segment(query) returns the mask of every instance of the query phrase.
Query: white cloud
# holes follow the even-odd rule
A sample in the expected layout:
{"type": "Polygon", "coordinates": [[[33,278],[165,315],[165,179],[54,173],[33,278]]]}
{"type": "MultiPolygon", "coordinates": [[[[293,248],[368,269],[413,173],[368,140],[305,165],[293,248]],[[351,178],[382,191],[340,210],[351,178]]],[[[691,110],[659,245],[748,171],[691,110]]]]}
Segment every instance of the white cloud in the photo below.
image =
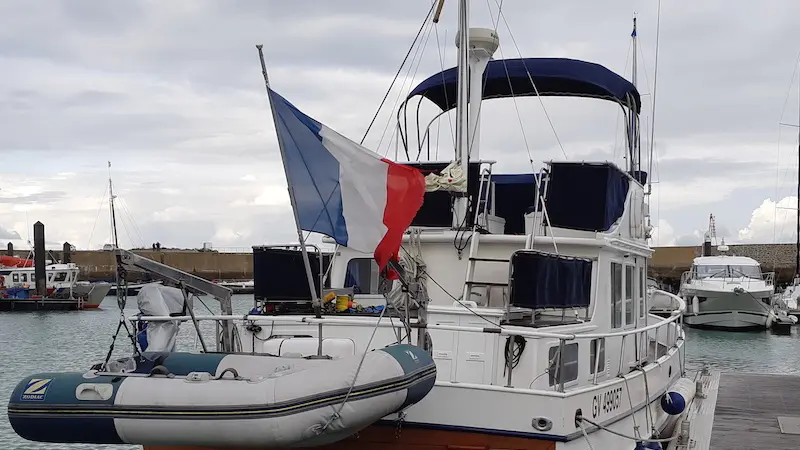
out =
{"type": "Polygon", "coordinates": [[[651,246],[671,246],[675,245],[676,238],[675,231],[667,221],[663,219],[659,219],[658,224],[652,228],[650,243],[651,246]]]}
{"type": "MultiPolygon", "coordinates": [[[[106,161],[112,160],[122,245],[199,246],[210,239],[215,246],[236,246],[296,240],[270,113],[253,44],[263,42],[272,85],[305,112],[356,141],[360,140],[430,2],[415,5],[345,1],[303,8],[290,1],[237,2],[223,7],[212,3],[133,1],[119,5],[77,0],[42,9],[21,0],[0,1],[0,147],[4,163],[0,169],[0,226],[25,239],[37,219],[45,223],[48,241],[69,241],[80,248],[96,248],[109,241],[106,161]],[[347,33],[328,33],[345,26],[347,33]]],[[[776,122],[771,118],[785,97],[785,87],[795,55],[784,42],[794,42],[798,2],[789,0],[740,15],[741,7],[723,8],[721,0],[713,0],[699,8],[663,7],[671,26],[664,27],[663,65],[659,69],[659,106],[656,139],[660,150],[651,209],[658,221],[652,242],[662,246],[695,240],[707,216],[720,202],[775,185],[775,170],[771,160],[776,122]],[[696,42],[721,42],[728,44],[710,53],[696,42]],[[714,156],[727,162],[707,163],[714,156]]],[[[619,108],[614,103],[588,99],[530,98],[488,102],[483,106],[480,157],[498,161],[497,171],[529,171],[528,151],[533,162],[563,158],[541,104],[545,105],[568,158],[577,159],[605,150],[604,158],[622,164],[619,108]],[[525,127],[525,140],[519,126],[517,107],[525,127]]],[[[502,57],[517,58],[516,40],[523,56],[566,56],[598,62],[626,76],[631,4],[622,0],[587,5],[578,12],[557,2],[532,7],[524,2],[506,2],[504,12],[515,38],[500,25],[502,57]],[[565,16],[576,25],[566,34],[560,29],[565,16]]],[[[365,142],[371,149],[391,155],[396,103],[413,83],[455,63],[453,40],[456,9],[450,5],[427,43],[418,71],[403,72],[365,142]],[[446,60],[440,61],[436,42],[441,44],[446,60]]],[[[452,155],[452,111],[433,132],[432,158],[448,160],[452,155]]],[[[655,8],[651,5],[639,9],[641,54],[652,55],[655,35],[655,8]]],[[[772,241],[772,226],[750,222],[741,239],[772,241]]],[[[477,3],[471,13],[477,27],[492,22],[485,5],[477,3]]],[[[408,107],[410,146],[416,145],[416,103],[408,107]]],[[[752,209],[742,201],[730,229],[743,227],[742,212],[752,209]]],[[[645,57],[639,65],[652,76],[652,57],[645,57]]],[[[433,111],[423,102],[420,116],[425,124],[433,111]]],[[[640,91],[649,92],[647,76],[639,77],[640,91]]],[[[651,97],[642,98],[646,109],[651,97]]]]}
{"type": "Polygon", "coordinates": [[[796,210],[798,205],[797,196],[787,196],[776,202],[770,199],[765,199],[761,205],[752,212],[749,224],[738,232],[739,239],[746,242],[759,243],[789,242],[794,240],[796,235],[796,210]]]}

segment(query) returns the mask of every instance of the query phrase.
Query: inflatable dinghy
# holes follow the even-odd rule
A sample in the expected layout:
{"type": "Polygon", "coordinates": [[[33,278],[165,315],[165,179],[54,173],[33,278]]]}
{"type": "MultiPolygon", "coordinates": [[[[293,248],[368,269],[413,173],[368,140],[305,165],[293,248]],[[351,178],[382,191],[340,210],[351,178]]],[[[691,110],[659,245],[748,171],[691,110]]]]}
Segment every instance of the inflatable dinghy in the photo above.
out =
{"type": "Polygon", "coordinates": [[[435,364],[428,352],[414,346],[399,344],[368,352],[361,364],[362,354],[334,360],[315,360],[271,356],[208,354],[195,355],[176,353],[150,354],[131,372],[43,373],[24,378],[13,391],[8,407],[9,420],[17,435],[32,441],[65,443],[261,447],[306,447],[322,445],[343,439],[391,414],[399,412],[423,399],[433,387],[436,376],[435,364]]]}

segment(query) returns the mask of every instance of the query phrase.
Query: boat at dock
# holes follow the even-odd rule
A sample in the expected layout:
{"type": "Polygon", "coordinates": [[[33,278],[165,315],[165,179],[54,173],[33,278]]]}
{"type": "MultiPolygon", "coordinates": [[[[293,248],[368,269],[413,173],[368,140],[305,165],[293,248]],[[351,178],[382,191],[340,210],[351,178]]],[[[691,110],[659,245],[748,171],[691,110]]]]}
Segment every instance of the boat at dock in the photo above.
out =
{"type": "MultiPolygon", "coordinates": [[[[690,327],[741,331],[750,330],[761,330],[770,328],[776,316],[773,310],[772,299],[774,292],[774,272],[762,273],[759,263],[752,258],[722,254],[718,256],[702,256],[694,259],[691,270],[682,274],[681,295],[688,305],[685,322],[690,327]]],[[[720,245],[718,249],[723,253],[727,251],[727,246],[720,245]]]]}
{"type": "Polygon", "coordinates": [[[33,265],[33,260],[24,260],[32,263],[23,263],[17,266],[0,268],[0,279],[4,288],[4,298],[0,298],[0,310],[53,309],[91,309],[98,308],[110,290],[112,284],[105,282],[91,282],[79,280],[80,272],[79,266],[74,263],[50,263],[45,266],[46,296],[36,295],[35,282],[35,269],[33,265]]]}
{"type": "MultiPolygon", "coordinates": [[[[642,169],[639,136],[640,95],[635,85],[600,64],[565,58],[491,59],[500,42],[495,29],[469,28],[469,0],[459,0],[458,66],[430,76],[410,91],[397,117],[399,133],[410,136],[402,112],[411,100],[428,101],[440,108],[428,127],[447,112],[456,109],[456,146],[452,160],[395,162],[382,158],[303,113],[270,87],[261,45],[258,49],[300,242],[260,249],[253,308],[248,315],[232,315],[230,289],[115,247],[121,287],[127,274],[139,269],[165,280],[171,286],[145,287],[136,295],[140,313],[120,321],[118,332],[129,321],[137,323],[131,357],[104,360],[85,372],[44,373],[23,377],[12,394],[7,412],[14,432],[32,441],[139,444],[146,450],[184,450],[220,447],[323,447],[327,449],[453,448],[514,448],[530,450],[639,449],[666,440],[694,395],[695,383],[685,377],[683,315],[686,303],[674,294],[653,288],[651,292],[670,297],[678,306],[665,318],[649,314],[646,275],[651,256],[647,174],[642,169]],[[609,162],[551,161],[522,173],[498,174],[492,161],[480,159],[480,106],[484,100],[532,96],[592,97],[619,106],[626,119],[626,168],[609,162]],[[200,355],[173,351],[180,323],[192,323],[203,351],[200,355]],[[192,294],[206,294],[220,301],[220,315],[195,315],[192,294]],[[322,233],[324,243],[337,246],[327,264],[321,250],[305,241],[303,231],[322,233]],[[202,321],[216,322],[212,342],[202,336],[202,321]]],[[[417,116],[417,131],[428,137],[427,119],[417,116]]],[[[424,141],[410,147],[406,139],[404,152],[422,151],[424,141]]]]}

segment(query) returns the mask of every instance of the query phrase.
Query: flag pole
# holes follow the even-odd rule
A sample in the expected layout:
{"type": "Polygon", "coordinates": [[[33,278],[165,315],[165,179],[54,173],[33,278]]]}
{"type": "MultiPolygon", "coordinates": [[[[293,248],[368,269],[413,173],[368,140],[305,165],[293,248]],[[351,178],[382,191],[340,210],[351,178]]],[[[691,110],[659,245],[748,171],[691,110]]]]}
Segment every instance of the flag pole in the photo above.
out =
{"type": "MultiPolygon", "coordinates": [[[[268,97],[278,140],[279,148],[282,160],[288,188],[289,197],[302,254],[304,264],[308,283],[312,297],[312,303],[316,317],[321,319],[321,302],[316,290],[308,253],[300,224],[299,216],[297,211],[293,187],[289,180],[289,175],[284,150],[284,144],[278,129],[278,121],[274,105],[269,95],[270,88],[268,76],[262,49],[264,45],[256,45],[258,52],[268,97]]],[[[318,354],[321,355],[321,348],[322,338],[321,329],[322,325],[320,322],[320,329],[318,354]]],[[[320,261],[320,268],[322,265],[322,261],[320,261]]]]}

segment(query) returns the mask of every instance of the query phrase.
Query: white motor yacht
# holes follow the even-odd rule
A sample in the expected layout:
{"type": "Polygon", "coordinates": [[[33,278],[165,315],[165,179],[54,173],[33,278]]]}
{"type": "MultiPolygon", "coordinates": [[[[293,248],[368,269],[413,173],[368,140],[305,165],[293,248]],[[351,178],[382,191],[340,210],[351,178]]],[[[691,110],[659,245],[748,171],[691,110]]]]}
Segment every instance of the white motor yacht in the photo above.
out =
{"type": "MultiPolygon", "coordinates": [[[[694,259],[691,270],[683,274],[680,294],[688,304],[684,322],[689,326],[699,328],[735,330],[769,329],[773,318],[771,302],[774,291],[774,272],[762,273],[760,264],[753,258],[723,254],[718,256],[702,256],[694,259]]],[[[723,253],[728,250],[727,246],[721,245],[717,248],[723,253]]]]}

